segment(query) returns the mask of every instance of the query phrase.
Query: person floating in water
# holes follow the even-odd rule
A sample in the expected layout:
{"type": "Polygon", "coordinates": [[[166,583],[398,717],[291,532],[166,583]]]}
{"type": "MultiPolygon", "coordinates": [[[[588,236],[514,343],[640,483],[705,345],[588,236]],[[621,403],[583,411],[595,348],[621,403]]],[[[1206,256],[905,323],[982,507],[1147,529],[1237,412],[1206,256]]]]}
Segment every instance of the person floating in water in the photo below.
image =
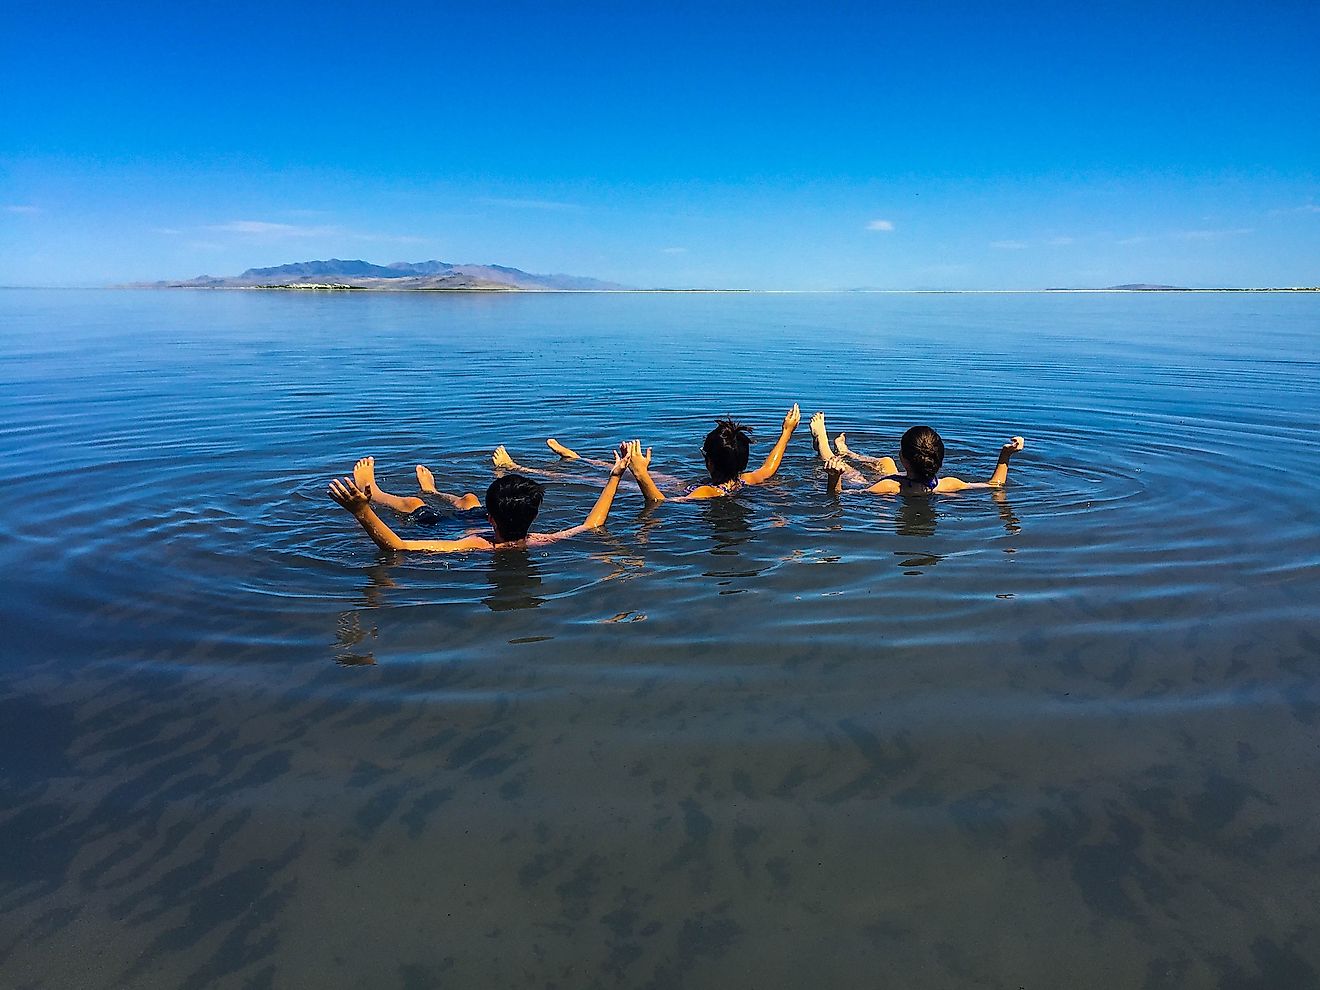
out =
{"type": "MultiPolygon", "coordinates": [[[[666,496],[660,489],[650,471],[652,448],[642,449],[640,441],[630,441],[625,445],[626,461],[647,502],[704,500],[732,495],[745,486],[761,484],[773,477],[779,469],[790,438],[800,422],[800,409],[795,403],[784,417],[781,434],[759,469],[750,472],[746,471],[750,455],[751,429],[727,418],[719,420],[703,441],[701,449],[710,481],[689,487],[683,494],[666,496]]],[[[548,440],[547,445],[564,459],[572,460],[580,459],[578,453],[554,440],[548,440]]],[[[497,467],[507,467],[500,459],[509,457],[501,446],[496,450],[495,461],[497,467]]],[[[672,478],[656,475],[667,483],[676,483],[672,478]]]]}
{"type": "MultiPolygon", "coordinates": [[[[401,538],[376,514],[371,505],[377,495],[371,482],[364,491],[353,477],[330,481],[328,495],[354,517],[381,549],[444,552],[475,550],[489,551],[507,547],[527,547],[548,545],[580,534],[603,525],[610,511],[621,477],[628,465],[628,459],[616,452],[607,482],[594,507],[581,525],[547,534],[529,533],[530,527],[539,512],[545,490],[542,484],[517,474],[507,474],[493,481],[486,491],[486,516],[493,530],[493,538],[470,536],[455,540],[418,540],[401,538]]],[[[421,499],[401,499],[405,504],[421,499]]]]}
{"type": "Polygon", "coordinates": [[[823,412],[816,412],[810,422],[810,427],[817,451],[824,462],[828,477],[828,491],[833,494],[848,491],[885,495],[925,495],[950,493],[972,489],[999,489],[1006,484],[1011,457],[1025,447],[1023,437],[1014,437],[1002,446],[995,470],[986,482],[967,482],[954,477],[938,477],[944,456],[943,441],[935,430],[927,426],[912,427],[903,435],[900,444],[901,471],[891,457],[869,457],[854,452],[847,446],[845,434],[836,437],[834,449],[830,446],[823,412]],[[882,476],[878,481],[871,482],[849,463],[850,459],[869,465],[882,476]]]}

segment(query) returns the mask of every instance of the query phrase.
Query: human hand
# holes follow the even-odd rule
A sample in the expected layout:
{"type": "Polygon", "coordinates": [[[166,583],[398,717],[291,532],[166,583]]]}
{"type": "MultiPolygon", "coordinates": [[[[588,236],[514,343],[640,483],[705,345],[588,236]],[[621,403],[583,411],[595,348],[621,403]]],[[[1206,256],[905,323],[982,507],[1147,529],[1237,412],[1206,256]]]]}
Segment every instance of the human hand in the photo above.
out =
{"type": "Polygon", "coordinates": [[[365,509],[369,504],[370,500],[371,486],[367,485],[365,491],[359,489],[353,479],[347,477],[341,480],[335,479],[329,483],[328,493],[332,500],[351,513],[356,515],[365,509]]]}
{"type": "Polygon", "coordinates": [[[793,432],[800,423],[801,416],[798,404],[794,403],[790,409],[786,414],[783,421],[783,431],[789,433],[793,432]]]}
{"type": "Polygon", "coordinates": [[[843,456],[834,456],[825,461],[825,468],[832,480],[842,475],[849,468],[843,456]]]}
{"type": "Polygon", "coordinates": [[[512,469],[517,467],[504,445],[498,445],[492,453],[492,462],[494,467],[498,469],[512,469]]]}
{"type": "Polygon", "coordinates": [[[652,448],[646,448],[644,454],[639,439],[627,442],[628,454],[628,464],[633,473],[646,473],[652,458],[652,448]]]}
{"type": "Polygon", "coordinates": [[[618,478],[627,470],[630,460],[626,444],[621,444],[619,449],[616,449],[613,453],[613,464],[610,470],[610,477],[618,478]]]}
{"type": "Polygon", "coordinates": [[[1015,436],[1002,446],[1001,453],[1004,456],[1010,456],[1024,449],[1025,443],[1024,439],[1019,436],[1015,436]]]}

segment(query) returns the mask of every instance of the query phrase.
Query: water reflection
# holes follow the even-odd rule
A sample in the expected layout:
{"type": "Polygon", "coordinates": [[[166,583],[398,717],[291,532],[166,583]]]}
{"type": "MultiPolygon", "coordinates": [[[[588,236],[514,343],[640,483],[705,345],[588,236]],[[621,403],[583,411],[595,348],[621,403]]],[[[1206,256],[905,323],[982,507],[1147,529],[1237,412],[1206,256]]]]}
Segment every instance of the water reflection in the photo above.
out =
{"type": "Polygon", "coordinates": [[[935,499],[925,496],[899,496],[895,519],[895,528],[897,535],[907,537],[926,537],[933,536],[937,528],[938,512],[935,499]]]}
{"type": "Polygon", "coordinates": [[[361,613],[355,610],[341,613],[338,617],[335,638],[338,649],[335,655],[335,663],[341,666],[374,666],[376,662],[373,651],[361,648],[362,644],[378,635],[378,630],[374,625],[368,629],[364,629],[361,622],[361,613]]]}
{"type": "Polygon", "coordinates": [[[1021,531],[1021,521],[1014,511],[1007,493],[1004,489],[994,489],[991,494],[1005,528],[1007,535],[1018,535],[1021,531]]]}
{"type": "Polygon", "coordinates": [[[503,549],[492,554],[487,576],[490,586],[490,592],[482,601],[492,611],[499,612],[535,608],[547,601],[539,595],[543,581],[539,568],[531,554],[523,547],[503,549]]]}

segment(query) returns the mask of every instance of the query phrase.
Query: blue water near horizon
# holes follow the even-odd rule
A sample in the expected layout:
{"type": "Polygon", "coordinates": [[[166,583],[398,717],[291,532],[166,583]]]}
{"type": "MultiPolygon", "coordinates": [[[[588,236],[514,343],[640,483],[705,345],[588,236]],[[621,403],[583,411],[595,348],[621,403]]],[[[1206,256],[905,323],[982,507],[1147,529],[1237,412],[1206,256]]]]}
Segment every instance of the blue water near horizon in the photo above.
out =
{"type": "MultiPolygon", "coordinates": [[[[0,434],[8,497],[0,501],[5,647],[0,653],[0,843],[13,852],[0,869],[0,984],[18,986],[790,986],[880,981],[898,986],[1302,986],[1318,984],[1315,760],[1320,722],[1320,535],[1317,531],[1320,300],[1308,295],[484,295],[11,290],[0,294],[0,434]],[[723,502],[645,508],[629,481],[603,531],[543,551],[447,556],[383,555],[323,491],[368,453],[389,490],[411,495],[419,462],[449,491],[484,491],[496,443],[530,465],[559,469],[545,436],[597,454],[634,435],[656,448],[656,469],[697,482],[700,436],[726,412],[754,425],[764,453],[792,401],[805,417],[774,482],[723,502]],[[946,438],[948,474],[983,478],[1009,435],[1028,438],[1005,490],[934,499],[827,498],[804,420],[818,408],[858,451],[893,454],[903,428],[928,421],[946,438]]],[[[573,464],[549,487],[540,529],[578,523],[599,491],[593,468],[573,464]]]]}

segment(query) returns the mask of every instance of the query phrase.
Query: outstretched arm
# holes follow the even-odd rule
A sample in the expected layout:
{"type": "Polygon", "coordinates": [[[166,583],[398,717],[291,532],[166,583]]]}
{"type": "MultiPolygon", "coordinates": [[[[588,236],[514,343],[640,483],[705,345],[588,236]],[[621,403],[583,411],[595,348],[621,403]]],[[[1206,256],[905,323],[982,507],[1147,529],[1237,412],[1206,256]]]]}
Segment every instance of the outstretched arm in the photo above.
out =
{"type": "Polygon", "coordinates": [[[785,415],[780,436],[760,468],[755,471],[742,474],[741,479],[745,484],[758,485],[770,479],[777,472],[792,434],[800,423],[800,407],[795,403],[785,415]]]}
{"type": "Polygon", "coordinates": [[[946,478],[941,481],[937,491],[955,491],[971,489],[1002,488],[1006,483],[1011,459],[1013,455],[1024,449],[1025,443],[1023,438],[1019,436],[1012,438],[1002,446],[996,466],[990,478],[985,482],[968,483],[955,478],[946,478]]]}
{"type": "Polygon", "coordinates": [[[401,538],[376,515],[370,504],[370,492],[361,491],[351,478],[331,480],[328,493],[333,500],[356,518],[359,523],[372,539],[383,550],[416,550],[440,552],[481,549],[491,549],[493,545],[481,537],[471,537],[456,541],[434,540],[406,540],[401,538]]]}
{"type": "Polygon", "coordinates": [[[614,453],[614,461],[604,488],[595,505],[581,525],[546,535],[530,537],[537,545],[558,541],[601,526],[605,523],[613,503],[622,476],[628,465],[628,460],[621,450],[614,453]]]}
{"type": "Polygon", "coordinates": [[[652,449],[648,447],[643,454],[639,440],[633,440],[626,443],[627,455],[627,466],[632,473],[647,503],[654,503],[665,501],[666,497],[655,484],[649,472],[649,467],[652,456],[652,449]]]}

